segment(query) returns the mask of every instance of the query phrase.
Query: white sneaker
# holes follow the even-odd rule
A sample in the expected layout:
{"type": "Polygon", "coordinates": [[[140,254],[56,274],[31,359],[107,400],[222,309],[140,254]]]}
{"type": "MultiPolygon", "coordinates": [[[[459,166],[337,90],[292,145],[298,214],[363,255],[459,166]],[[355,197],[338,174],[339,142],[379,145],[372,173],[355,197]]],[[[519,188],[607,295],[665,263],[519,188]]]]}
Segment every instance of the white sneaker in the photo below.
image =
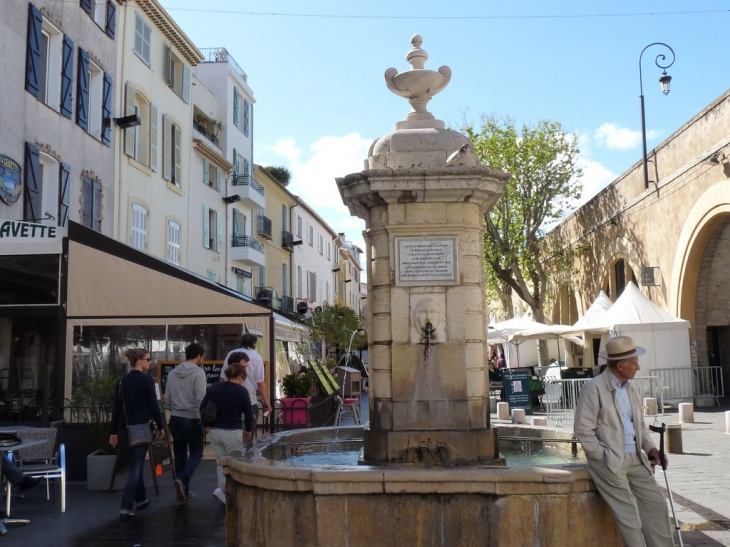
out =
{"type": "Polygon", "coordinates": [[[225,505],[226,503],[226,496],[224,492],[219,488],[216,488],[213,493],[214,497],[216,497],[221,503],[225,505]]]}

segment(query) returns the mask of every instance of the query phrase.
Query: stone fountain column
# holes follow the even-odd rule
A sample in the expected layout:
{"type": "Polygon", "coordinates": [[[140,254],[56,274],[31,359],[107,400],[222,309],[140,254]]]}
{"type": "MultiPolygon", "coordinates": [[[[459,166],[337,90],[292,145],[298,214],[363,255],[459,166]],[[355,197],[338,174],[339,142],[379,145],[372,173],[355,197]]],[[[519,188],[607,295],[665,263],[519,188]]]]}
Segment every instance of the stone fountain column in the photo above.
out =
{"type": "Polygon", "coordinates": [[[389,90],[408,99],[413,109],[403,121],[395,123],[395,131],[374,141],[362,172],[336,179],[342,198],[352,214],[366,221],[368,296],[366,315],[370,368],[370,427],[365,429],[364,458],[368,463],[390,463],[414,461],[453,463],[487,461],[498,458],[496,433],[490,428],[487,362],[487,310],[484,287],[483,214],[499,199],[509,175],[480,165],[466,136],[448,129],[425,108],[429,100],[449,83],[451,72],[447,66],[434,71],[423,68],[428,56],[420,47],[423,39],[416,34],[406,58],[412,68],[400,74],[393,67],[384,73],[389,90]]]}

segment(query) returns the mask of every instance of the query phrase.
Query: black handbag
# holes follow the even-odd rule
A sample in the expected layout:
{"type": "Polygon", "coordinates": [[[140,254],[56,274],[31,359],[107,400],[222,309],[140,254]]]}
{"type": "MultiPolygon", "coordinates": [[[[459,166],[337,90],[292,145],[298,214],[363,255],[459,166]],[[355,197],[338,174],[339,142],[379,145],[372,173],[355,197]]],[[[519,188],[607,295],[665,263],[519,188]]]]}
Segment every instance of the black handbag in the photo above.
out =
{"type": "Polygon", "coordinates": [[[134,447],[142,445],[148,445],[152,443],[152,435],[149,422],[138,424],[129,424],[123,393],[121,379],[119,385],[119,390],[121,395],[125,417],[127,424],[128,443],[130,447],[134,447]]]}
{"type": "Polygon", "coordinates": [[[217,414],[217,407],[213,400],[213,395],[214,391],[213,386],[210,389],[209,397],[207,401],[205,406],[200,409],[201,420],[201,424],[205,427],[209,427],[215,422],[217,414]]]}

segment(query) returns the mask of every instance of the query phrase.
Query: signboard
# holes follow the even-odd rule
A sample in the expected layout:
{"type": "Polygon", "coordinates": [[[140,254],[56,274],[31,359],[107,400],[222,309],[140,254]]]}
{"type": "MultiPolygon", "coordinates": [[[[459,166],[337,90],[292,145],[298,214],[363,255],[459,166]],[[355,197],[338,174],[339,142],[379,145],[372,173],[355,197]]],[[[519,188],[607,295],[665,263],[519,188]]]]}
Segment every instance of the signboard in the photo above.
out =
{"type": "Polygon", "coordinates": [[[510,409],[518,408],[525,409],[526,414],[532,414],[532,400],[530,384],[532,376],[529,369],[504,369],[503,376],[505,399],[509,404],[510,409]]]}
{"type": "Polygon", "coordinates": [[[8,205],[12,205],[17,202],[21,194],[22,189],[21,174],[22,170],[20,166],[16,161],[9,157],[4,155],[0,155],[0,199],[8,205]]]}
{"type": "Polygon", "coordinates": [[[63,228],[49,224],[33,223],[15,220],[6,220],[0,219],[0,246],[2,255],[54,254],[60,254],[62,250],[62,240],[67,234],[67,228],[63,228]]]}
{"type": "Polygon", "coordinates": [[[642,267],[641,270],[642,286],[658,286],[658,267],[642,267]]]}
{"type": "Polygon", "coordinates": [[[458,265],[457,261],[458,241],[456,236],[433,236],[428,238],[422,237],[395,237],[395,248],[397,265],[396,272],[396,285],[406,286],[458,284],[458,265]]]}
{"type": "Polygon", "coordinates": [[[335,391],[339,389],[339,386],[334,378],[320,360],[313,360],[308,362],[315,372],[321,386],[328,395],[332,395],[335,391]]]}
{"type": "MultiPolygon", "coordinates": [[[[202,367],[206,375],[207,388],[219,381],[221,370],[223,365],[223,361],[204,361],[202,367]]],[[[161,386],[161,390],[164,394],[169,373],[181,362],[177,361],[159,361],[157,370],[158,372],[158,380],[161,386]]]]}

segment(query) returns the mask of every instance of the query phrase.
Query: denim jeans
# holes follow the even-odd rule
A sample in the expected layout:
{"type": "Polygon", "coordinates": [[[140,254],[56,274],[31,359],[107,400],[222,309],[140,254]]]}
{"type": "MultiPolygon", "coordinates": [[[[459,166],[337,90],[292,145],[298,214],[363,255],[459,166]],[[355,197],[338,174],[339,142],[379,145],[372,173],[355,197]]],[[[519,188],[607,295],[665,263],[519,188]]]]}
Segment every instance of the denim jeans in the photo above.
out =
{"type": "MultiPolygon", "coordinates": [[[[125,442],[122,448],[128,452],[130,460],[128,475],[128,479],[125,487],[120,509],[122,513],[130,512],[133,507],[133,503],[140,503],[146,500],[146,492],[144,482],[144,464],[149,445],[142,445],[131,447],[125,442]]],[[[120,435],[126,437],[127,434],[126,429],[121,429],[120,435]]]]}
{"type": "Polygon", "coordinates": [[[22,482],[25,476],[24,474],[8,456],[2,453],[2,475],[12,484],[17,486],[22,482]]]}
{"type": "Polygon", "coordinates": [[[169,424],[170,428],[170,432],[173,440],[173,452],[175,460],[176,479],[181,481],[185,486],[185,491],[186,497],[189,492],[189,484],[192,476],[202,459],[204,447],[203,438],[203,429],[199,419],[190,419],[177,416],[171,416],[169,424]]]}

